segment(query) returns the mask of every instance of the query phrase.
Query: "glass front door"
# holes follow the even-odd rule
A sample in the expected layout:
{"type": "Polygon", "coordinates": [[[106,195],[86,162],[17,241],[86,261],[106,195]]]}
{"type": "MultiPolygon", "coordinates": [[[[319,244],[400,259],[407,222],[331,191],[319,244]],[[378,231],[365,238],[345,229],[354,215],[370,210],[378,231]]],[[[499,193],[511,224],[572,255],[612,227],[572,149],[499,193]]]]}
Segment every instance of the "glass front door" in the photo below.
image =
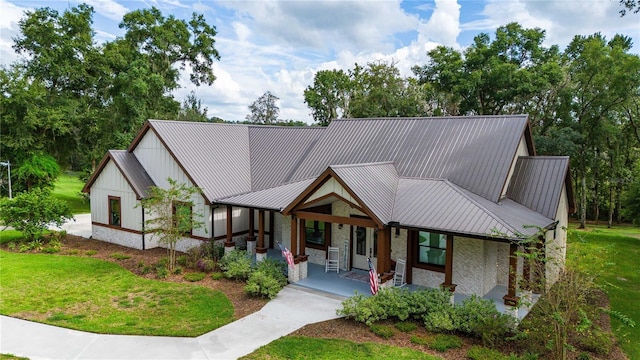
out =
{"type": "Polygon", "coordinates": [[[370,257],[374,267],[377,263],[377,229],[358,226],[354,226],[353,229],[353,268],[368,270],[367,258],[370,257]]]}

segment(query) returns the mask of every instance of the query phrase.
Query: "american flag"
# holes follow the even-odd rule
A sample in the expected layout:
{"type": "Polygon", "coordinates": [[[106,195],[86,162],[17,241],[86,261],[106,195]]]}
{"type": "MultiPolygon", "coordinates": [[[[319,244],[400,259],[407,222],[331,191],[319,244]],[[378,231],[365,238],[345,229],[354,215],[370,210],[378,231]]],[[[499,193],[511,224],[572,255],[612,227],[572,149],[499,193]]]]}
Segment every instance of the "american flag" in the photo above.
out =
{"type": "Polygon", "coordinates": [[[379,288],[378,280],[378,276],[372,263],[370,258],[368,258],[369,274],[370,292],[371,290],[372,295],[378,294],[377,293],[379,288]]]}
{"type": "Polygon", "coordinates": [[[278,245],[280,248],[282,252],[282,255],[286,260],[289,266],[293,266],[294,264],[293,256],[289,249],[282,245],[283,244],[278,243],[278,245]]]}

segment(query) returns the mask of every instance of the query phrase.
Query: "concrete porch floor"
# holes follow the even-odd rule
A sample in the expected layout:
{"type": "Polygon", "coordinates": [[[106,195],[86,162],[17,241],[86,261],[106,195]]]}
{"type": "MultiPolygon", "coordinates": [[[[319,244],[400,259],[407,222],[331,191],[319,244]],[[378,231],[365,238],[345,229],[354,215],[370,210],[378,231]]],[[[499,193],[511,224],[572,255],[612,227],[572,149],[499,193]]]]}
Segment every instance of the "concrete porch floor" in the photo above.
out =
{"type": "MultiPolygon", "coordinates": [[[[308,273],[306,278],[294,283],[295,285],[335,295],[346,298],[354,295],[356,292],[365,296],[371,296],[367,275],[367,271],[355,269],[351,271],[362,274],[367,281],[361,281],[343,277],[350,271],[339,270],[339,273],[333,272],[325,272],[325,266],[318,264],[308,263],[308,273]]],[[[485,294],[483,298],[494,302],[498,311],[502,313],[512,313],[504,303],[503,297],[507,292],[507,287],[498,285],[485,294]]],[[[540,296],[533,294],[530,300],[530,304],[526,304],[519,306],[517,314],[518,320],[522,320],[537,301],[540,296]]],[[[269,249],[268,253],[268,257],[285,261],[279,250],[269,249]]],[[[460,303],[471,296],[459,293],[454,293],[454,303],[460,303]]],[[[425,287],[412,284],[405,285],[409,290],[414,291],[425,289],[425,287]]]]}

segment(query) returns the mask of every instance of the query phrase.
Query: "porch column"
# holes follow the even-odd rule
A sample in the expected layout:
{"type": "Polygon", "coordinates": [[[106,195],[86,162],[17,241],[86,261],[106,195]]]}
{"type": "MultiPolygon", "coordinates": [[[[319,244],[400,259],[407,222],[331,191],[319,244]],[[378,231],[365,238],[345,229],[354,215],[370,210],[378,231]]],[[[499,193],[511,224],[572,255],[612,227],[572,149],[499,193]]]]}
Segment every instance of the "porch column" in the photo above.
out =
{"type": "Polygon", "coordinates": [[[256,261],[260,261],[264,260],[267,256],[267,249],[264,245],[264,233],[265,235],[264,227],[265,229],[264,222],[265,224],[264,217],[264,210],[258,210],[258,245],[256,249],[256,261]]]}
{"type": "Polygon", "coordinates": [[[503,298],[505,305],[512,306],[517,306],[520,298],[516,295],[517,283],[517,257],[516,255],[518,247],[516,243],[510,243],[509,254],[509,266],[508,289],[508,293],[503,298]]]}
{"type": "Polygon", "coordinates": [[[378,230],[377,240],[378,244],[377,267],[378,273],[382,274],[390,272],[391,268],[391,258],[390,235],[390,228],[386,226],[378,230]]]}
{"type": "Polygon", "coordinates": [[[525,244],[523,247],[524,252],[523,265],[523,275],[522,286],[523,290],[531,291],[531,264],[532,260],[530,256],[531,252],[530,244],[525,244]]]}
{"type": "Polygon", "coordinates": [[[297,224],[298,226],[298,220],[295,215],[291,214],[290,228],[291,226],[290,233],[290,250],[294,258],[294,265],[289,267],[288,276],[290,282],[297,282],[300,278],[298,270],[298,264],[296,263],[297,252],[298,254],[297,245],[298,229],[297,224]]]}
{"type": "Polygon", "coordinates": [[[275,212],[273,211],[269,211],[269,245],[266,247],[273,249],[275,245],[275,240],[274,236],[275,230],[275,212]]]}
{"type": "Polygon", "coordinates": [[[307,278],[308,270],[308,262],[307,264],[308,257],[305,253],[306,249],[306,234],[305,219],[299,219],[299,240],[300,244],[299,253],[295,258],[295,262],[298,269],[299,278],[303,279],[307,278]]]}
{"type": "Polygon", "coordinates": [[[233,214],[232,207],[231,205],[227,205],[226,222],[226,240],[224,244],[225,252],[225,254],[230,252],[235,249],[235,243],[233,240],[233,224],[232,226],[233,214]]]}
{"type": "Polygon", "coordinates": [[[449,290],[452,296],[455,291],[457,285],[452,283],[453,263],[453,243],[454,235],[447,235],[446,241],[445,258],[445,277],[444,281],[441,285],[441,288],[449,290]]]}
{"type": "Polygon", "coordinates": [[[255,210],[251,208],[249,208],[249,227],[247,239],[247,252],[253,255],[256,251],[256,239],[254,235],[254,224],[255,210]]]}

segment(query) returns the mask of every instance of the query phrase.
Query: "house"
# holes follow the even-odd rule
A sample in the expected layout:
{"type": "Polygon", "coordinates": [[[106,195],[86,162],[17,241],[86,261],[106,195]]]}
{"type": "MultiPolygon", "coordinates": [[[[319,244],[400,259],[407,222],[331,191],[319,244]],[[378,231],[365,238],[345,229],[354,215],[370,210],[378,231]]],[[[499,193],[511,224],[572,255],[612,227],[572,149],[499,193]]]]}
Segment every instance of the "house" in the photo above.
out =
{"type": "Polygon", "coordinates": [[[205,228],[193,231],[180,245],[183,251],[204,241],[218,241],[230,250],[241,243],[260,260],[277,241],[290,248],[296,263],[288,269],[291,282],[308,277],[308,263],[324,264],[328,247],[339,247],[342,270],[367,269],[367,257],[371,257],[384,283],[390,279],[396,259],[407,260],[406,282],[431,287],[442,286],[458,293],[484,295],[497,286],[505,286],[504,304],[512,305],[518,302],[517,286],[528,288],[533,283],[554,283],[564,263],[568,214],[574,210],[568,157],[536,156],[527,115],[425,118],[335,119],[327,128],[239,125],[149,120],[126,150],[108,152],[83,190],[90,193],[93,238],[141,249],[157,247],[158,241],[144,231],[144,210],[138,206],[149,186],[168,186],[167,177],[201,188],[201,195],[194,196],[195,211],[204,215],[205,228]],[[532,249],[537,249],[549,261],[522,259],[532,249]],[[532,237],[536,240],[532,247],[528,241],[532,237]]]}

